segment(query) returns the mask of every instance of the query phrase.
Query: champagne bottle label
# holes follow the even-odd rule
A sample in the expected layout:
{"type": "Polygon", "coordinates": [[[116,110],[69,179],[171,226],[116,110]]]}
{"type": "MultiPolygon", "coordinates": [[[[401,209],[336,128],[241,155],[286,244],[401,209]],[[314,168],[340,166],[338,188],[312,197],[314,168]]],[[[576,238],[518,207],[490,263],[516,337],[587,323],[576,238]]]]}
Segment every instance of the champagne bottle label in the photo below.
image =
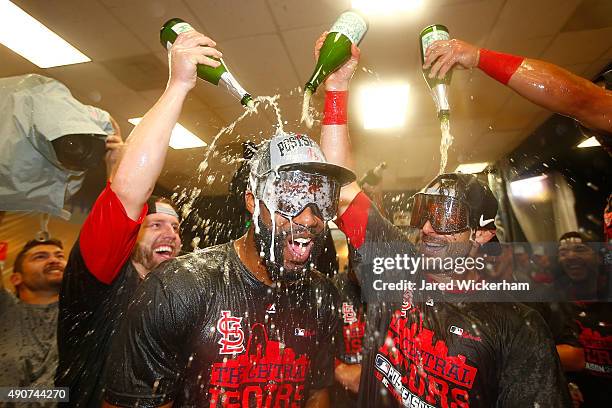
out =
{"type": "Polygon", "coordinates": [[[189,24],[185,22],[180,22],[182,23],[178,23],[173,26],[172,29],[177,35],[188,31],[194,30],[192,26],[189,24]]]}
{"type": "MultiPolygon", "coordinates": [[[[188,31],[194,30],[192,26],[189,24],[185,22],[180,22],[171,27],[172,31],[174,31],[177,35],[188,31]]],[[[171,41],[167,41],[166,44],[166,49],[168,49],[169,50],[172,45],[171,41]]]]}
{"type": "Polygon", "coordinates": [[[422,55],[424,55],[428,47],[434,42],[440,40],[449,40],[450,36],[448,32],[440,30],[434,30],[422,36],[421,43],[422,41],[422,51],[423,51],[422,55]]]}
{"type": "Polygon", "coordinates": [[[361,16],[354,12],[348,11],[343,13],[333,25],[329,31],[332,32],[336,32],[344,35],[349,38],[352,43],[357,44],[361,41],[367,29],[367,24],[361,16]]]}

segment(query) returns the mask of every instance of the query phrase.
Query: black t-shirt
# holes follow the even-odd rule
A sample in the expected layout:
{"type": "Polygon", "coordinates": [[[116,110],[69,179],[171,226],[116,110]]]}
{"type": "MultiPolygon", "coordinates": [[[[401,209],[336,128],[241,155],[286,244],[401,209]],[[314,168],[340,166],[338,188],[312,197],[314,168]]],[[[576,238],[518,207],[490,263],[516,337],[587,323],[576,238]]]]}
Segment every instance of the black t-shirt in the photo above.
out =
{"type": "Polygon", "coordinates": [[[598,407],[612,407],[612,303],[603,302],[597,303],[578,303],[576,309],[576,320],[580,328],[579,340],[585,352],[585,369],[578,373],[569,373],[567,377],[578,385],[584,397],[583,408],[598,407]]]}
{"type": "Polygon", "coordinates": [[[114,405],[150,407],[173,401],[175,406],[205,407],[212,406],[304,406],[310,391],[330,386],[333,381],[334,338],[337,331],[337,294],[330,280],[314,270],[301,281],[274,289],[257,280],[242,264],[231,242],[181,257],[166,263],[148,275],[135,294],[112,350],[106,381],[105,399],[114,405]]]}
{"type": "Polygon", "coordinates": [[[113,282],[109,286],[96,279],[86,266],[80,248],[80,240],[77,240],[70,254],[63,280],[59,305],[58,339],[59,362],[55,382],[56,386],[70,387],[70,406],[90,408],[100,406],[102,401],[102,379],[111,345],[111,338],[118,328],[131,296],[141,280],[130,261],[126,262],[113,282]]]}
{"type": "MultiPolygon", "coordinates": [[[[445,301],[413,301],[408,297],[404,303],[397,303],[395,298],[386,303],[384,298],[368,303],[367,322],[359,397],[359,405],[363,407],[406,407],[417,408],[440,407],[570,407],[569,394],[551,334],[540,314],[518,303],[469,303],[471,293],[442,294],[445,301]]],[[[380,214],[363,193],[360,193],[339,220],[338,224],[357,249],[361,260],[361,281],[365,284],[373,279],[366,274],[372,274],[372,257],[382,253],[389,257],[391,251],[402,251],[408,255],[415,251],[408,243],[400,243],[400,233],[380,214]],[[391,239],[391,247],[385,243],[391,239]]]]}
{"type": "MultiPolygon", "coordinates": [[[[339,300],[338,307],[340,318],[337,353],[337,363],[352,364],[360,364],[362,360],[362,354],[363,348],[362,343],[365,330],[365,313],[366,309],[365,304],[361,301],[361,297],[359,285],[348,277],[348,273],[339,273],[332,280],[339,294],[339,300]]],[[[358,397],[356,393],[344,388],[345,387],[337,382],[333,388],[332,399],[332,406],[340,408],[343,407],[351,407],[355,406],[358,397]]]]}
{"type": "Polygon", "coordinates": [[[365,304],[361,301],[361,297],[359,285],[350,279],[347,273],[340,273],[333,278],[334,285],[338,291],[339,297],[340,329],[341,333],[338,340],[338,359],[347,364],[356,364],[361,362],[362,358],[362,344],[365,328],[365,304]]]}
{"type": "Polygon", "coordinates": [[[147,205],[143,207],[137,221],[129,218],[121,202],[112,189],[109,182],[106,187],[98,198],[83,225],[78,239],[71,251],[65,270],[60,294],[57,338],[58,342],[59,361],[55,379],[56,386],[69,387],[70,402],[63,405],[92,408],[102,404],[102,382],[112,339],[120,324],[132,294],[141,280],[129,259],[137,239],[139,228],[147,212],[147,205]]]}
{"type": "Polygon", "coordinates": [[[525,305],[537,311],[542,317],[548,326],[553,336],[553,339],[556,345],[568,345],[579,348],[583,347],[578,340],[579,330],[578,325],[574,319],[576,313],[574,304],[569,302],[533,302],[531,303],[525,303],[525,305]]]}
{"type": "MultiPolygon", "coordinates": [[[[372,351],[365,356],[360,387],[360,406],[393,407],[494,407],[564,407],[570,404],[567,389],[551,335],[542,318],[537,312],[521,304],[503,303],[459,303],[456,298],[453,302],[428,302],[395,312],[391,315],[385,309],[378,312],[378,324],[366,333],[371,339],[372,351]],[[382,334],[378,337],[374,335],[376,331],[382,334]]],[[[368,321],[375,320],[368,314],[368,321]]]]}

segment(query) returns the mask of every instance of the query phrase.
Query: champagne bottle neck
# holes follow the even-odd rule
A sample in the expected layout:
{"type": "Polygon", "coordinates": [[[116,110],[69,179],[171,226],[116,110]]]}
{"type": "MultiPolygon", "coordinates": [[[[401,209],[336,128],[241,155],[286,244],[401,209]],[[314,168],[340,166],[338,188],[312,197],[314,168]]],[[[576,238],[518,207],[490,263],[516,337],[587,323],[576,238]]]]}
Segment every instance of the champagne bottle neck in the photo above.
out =
{"type": "Polygon", "coordinates": [[[227,91],[239,100],[240,100],[243,105],[247,106],[252,99],[250,95],[239,83],[235,78],[229,71],[225,71],[221,76],[219,81],[219,85],[227,89],[227,91]]]}
{"type": "Polygon", "coordinates": [[[448,85],[443,83],[438,83],[431,89],[433,98],[438,112],[446,111],[449,112],[450,108],[448,100],[448,85]]]}

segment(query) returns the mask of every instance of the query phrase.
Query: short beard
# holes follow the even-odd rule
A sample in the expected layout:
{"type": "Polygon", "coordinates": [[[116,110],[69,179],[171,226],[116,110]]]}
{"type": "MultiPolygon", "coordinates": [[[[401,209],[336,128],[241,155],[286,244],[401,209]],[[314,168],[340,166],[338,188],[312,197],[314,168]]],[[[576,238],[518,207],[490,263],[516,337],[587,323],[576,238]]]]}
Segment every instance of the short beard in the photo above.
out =
{"type": "Polygon", "coordinates": [[[60,291],[62,286],[62,280],[57,280],[59,281],[53,281],[49,283],[49,288],[53,291],[58,293],[58,295],[60,291]]]}
{"type": "Polygon", "coordinates": [[[131,258],[133,262],[143,265],[147,271],[152,271],[157,265],[153,259],[153,253],[152,249],[145,248],[141,243],[137,243],[134,248],[131,258]]]}
{"type": "MultiPolygon", "coordinates": [[[[266,226],[262,221],[260,216],[256,221],[259,232],[254,234],[254,238],[257,250],[264,261],[271,280],[274,282],[294,282],[304,278],[323,250],[325,239],[326,228],[321,232],[317,234],[312,234],[313,246],[308,260],[304,268],[290,269],[284,268],[284,250],[286,243],[286,236],[292,232],[281,232],[274,235],[274,246],[272,249],[274,256],[274,261],[272,261],[270,251],[272,244],[273,233],[271,227],[266,226]]],[[[296,234],[308,229],[297,225],[293,229],[293,233],[296,234]]]]}
{"type": "MultiPolygon", "coordinates": [[[[454,270],[437,269],[439,264],[444,264],[446,259],[450,258],[454,259],[461,258],[465,258],[469,256],[472,246],[472,241],[459,242],[455,241],[445,241],[446,246],[444,251],[442,253],[434,255],[425,253],[422,247],[426,244],[421,240],[419,243],[419,252],[427,258],[431,258],[430,264],[436,267],[430,269],[422,268],[423,272],[436,275],[449,277],[454,274],[454,270]],[[439,261],[432,261],[434,260],[438,260],[439,257],[439,261]]],[[[442,240],[429,240],[433,241],[437,241],[441,242],[442,240]]]]}

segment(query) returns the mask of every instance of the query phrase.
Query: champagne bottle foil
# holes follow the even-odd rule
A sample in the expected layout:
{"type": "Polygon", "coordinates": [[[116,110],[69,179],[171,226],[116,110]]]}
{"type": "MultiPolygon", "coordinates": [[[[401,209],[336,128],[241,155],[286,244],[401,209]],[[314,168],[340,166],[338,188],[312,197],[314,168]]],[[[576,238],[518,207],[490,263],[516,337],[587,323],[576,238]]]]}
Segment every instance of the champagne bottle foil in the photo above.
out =
{"type": "Polygon", "coordinates": [[[439,83],[434,86],[431,90],[434,101],[436,105],[437,111],[444,111],[442,110],[450,111],[450,108],[448,100],[448,85],[443,83],[439,83]]]}
{"type": "Polygon", "coordinates": [[[229,93],[236,97],[238,100],[242,100],[242,99],[247,93],[245,89],[241,86],[232,74],[228,70],[221,75],[221,77],[219,81],[219,85],[221,85],[227,89],[229,93]]]}

